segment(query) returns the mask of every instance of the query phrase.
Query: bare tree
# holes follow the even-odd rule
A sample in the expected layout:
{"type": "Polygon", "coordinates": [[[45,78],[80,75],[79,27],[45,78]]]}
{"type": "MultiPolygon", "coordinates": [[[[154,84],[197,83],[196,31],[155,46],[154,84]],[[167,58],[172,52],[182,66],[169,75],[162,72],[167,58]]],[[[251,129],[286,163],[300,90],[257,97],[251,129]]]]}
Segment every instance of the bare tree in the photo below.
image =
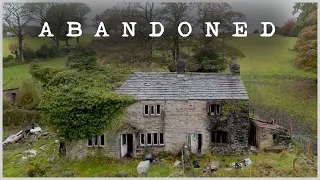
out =
{"type": "Polygon", "coordinates": [[[18,56],[19,60],[24,61],[23,54],[23,29],[24,25],[25,25],[32,20],[32,16],[31,13],[26,7],[24,3],[4,3],[3,8],[4,12],[3,16],[4,22],[9,29],[10,32],[14,33],[14,34],[18,39],[18,52],[14,52],[18,54],[18,56]]]}

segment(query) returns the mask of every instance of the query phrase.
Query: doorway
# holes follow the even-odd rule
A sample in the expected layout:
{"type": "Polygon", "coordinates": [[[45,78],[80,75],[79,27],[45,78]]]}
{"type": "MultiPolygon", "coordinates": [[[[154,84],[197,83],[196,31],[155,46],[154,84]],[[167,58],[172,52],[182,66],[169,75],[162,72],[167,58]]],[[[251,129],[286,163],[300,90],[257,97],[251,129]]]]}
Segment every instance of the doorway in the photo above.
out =
{"type": "Polygon", "coordinates": [[[202,143],[202,134],[198,134],[198,141],[197,152],[200,153],[201,153],[202,143]]]}
{"type": "Polygon", "coordinates": [[[133,149],[134,143],[133,138],[133,134],[121,134],[121,157],[133,157],[133,155],[134,147],[133,149]]]}
{"type": "Polygon", "coordinates": [[[194,153],[201,153],[202,145],[202,134],[199,134],[191,133],[187,136],[189,136],[189,140],[188,140],[191,152],[194,153]]]}

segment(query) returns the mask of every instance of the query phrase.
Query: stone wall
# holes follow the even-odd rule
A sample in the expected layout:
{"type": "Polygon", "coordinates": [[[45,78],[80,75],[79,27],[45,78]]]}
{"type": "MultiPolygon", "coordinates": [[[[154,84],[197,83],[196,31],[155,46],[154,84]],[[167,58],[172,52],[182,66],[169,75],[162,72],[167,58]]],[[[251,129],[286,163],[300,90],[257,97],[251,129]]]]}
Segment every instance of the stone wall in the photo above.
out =
{"type": "Polygon", "coordinates": [[[239,153],[243,153],[248,150],[249,130],[249,124],[250,126],[249,117],[249,110],[248,101],[244,100],[222,100],[216,101],[208,102],[208,106],[213,103],[221,104],[222,108],[221,115],[219,116],[212,116],[208,115],[208,125],[206,128],[208,132],[217,131],[223,131],[228,133],[227,143],[212,143],[210,138],[208,141],[210,146],[210,151],[217,153],[226,154],[239,153]]]}
{"type": "MultiPolygon", "coordinates": [[[[187,138],[192,134],[202,134],[202,140],[201,153],[204,154],[211,152],[224,153],[244,152],[248,146],[249,122],[249,110],[247,105],[247,101],[229,100],[218,101],[222,106],[221,115],[213,117],[208,115],[208,105],[211,102],[197,100],[179,101],[171,100],[169,101],[140,101],[128,107],[127,112],[127,118],[128,122],[135,132],[131,132],[127,131],[127,133],[135,133],[135,138],[134,149],[140,149],[144,152],[156,153],[162,151],[168,151],[174,154],[178,154],[184,145],[190,145],[190,139],[187,138]],[[144,146],[140,146],[140,138],[139,133],[163,133],[164,137],[164,145],[144,146]],[[211,132],[214,130],[222,130],[228,132],[228,144],[217,144],[211,143],[211,132]],[[143,110],[145,104],[152,105],[161,105],[161,113],[157,116],[144,116],[143,110]]],[[[74,143],[70,143],[67,147],[67,155],[73,159],[78,159],[87,154],[93,154],[101,152],[105,155],[109,155],[118,158],[120,157],[120,132],[116,133],[109,133],[105,136],[112,142],[107,143],[108,147],[98,148],[87,147],[87,140],[79,141],[74,143]]]]}

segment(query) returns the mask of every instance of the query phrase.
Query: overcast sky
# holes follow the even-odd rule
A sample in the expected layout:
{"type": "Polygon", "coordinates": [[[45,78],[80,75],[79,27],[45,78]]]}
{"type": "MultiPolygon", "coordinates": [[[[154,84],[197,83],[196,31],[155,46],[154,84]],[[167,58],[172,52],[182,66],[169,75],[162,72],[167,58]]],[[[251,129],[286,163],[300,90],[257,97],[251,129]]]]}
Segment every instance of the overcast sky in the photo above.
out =
{"type": "MultiPolygon", "coordinates": [[[[281,27],[284,23],[287,20],[294,17],[297,17],[297,13],[295,16],[292,14],[294,3],[304,1],[306,0],[224,0],[226,1],[218,0],[207,0],[207,2],[226,2],[233,7],[234,10],[246,14],[247,21],[248,27],[248,32],[252,33],[251,32],[256,29],[261,29],[261,21],[268,21],[274,23],[274,25],[281,27]]],[[[142,0],[92,0],[91,1],[85,0],[55,0],[55,2],[82,2],[88,4],[92,11],[87,15],[87,24],[92,24],[92,19],[98,14],[104,11],[105,9],[110,8],[115,5],[119,2],[127,1],[136,2],[147,2],[142,0]]],[[[165,2],[206,2],[199,0],[165,0],[165,2]]],[[[54,2],[51,0],[21,0],[24,2],[28,1],[29,2],[54,2]]],[[[88,33],[89,32],[93,33],[97,30],[92,27],[83,31],[88,33]]],[[[153,1],[159,3],[163,1],[153,1]]]]}
{"type": "MultiPolygon", "coordinates": [[[[282,26],[286,20],[297,16],[292,14],[294,4],[298,0],[291,0],[279,1],[271,0],[267,1],[263,0],[233,0],[221,1],[218,0],[209,2],[226,2],[233,7],[234,10],[246,14],[247,21],[248,27],[248,32],[251,32],[256,29],[261,29],[261,21],[269,21],[273,23],[277,26],[282,26]]],[[[92,20],[96,14],[98,14],[102,12],[106,9],[111,7],[117,4],[117,3],[122,1],[116,1],[92,1],[91,2],[83,1],[88,4],[92,10],[87,16],[87,24],[92,24],[92,20]]],[[[87,28],[86,32],[91,32],[97,30],[94,28],[87,28]]],[[[172,0],[172,2],[177,2],[177,0],[172,0]]],[[[196,2],[194,1],[187,1],[190,2],[196,2]]],[[[168,3],[168,0],[164,1],[168,3]]]]}

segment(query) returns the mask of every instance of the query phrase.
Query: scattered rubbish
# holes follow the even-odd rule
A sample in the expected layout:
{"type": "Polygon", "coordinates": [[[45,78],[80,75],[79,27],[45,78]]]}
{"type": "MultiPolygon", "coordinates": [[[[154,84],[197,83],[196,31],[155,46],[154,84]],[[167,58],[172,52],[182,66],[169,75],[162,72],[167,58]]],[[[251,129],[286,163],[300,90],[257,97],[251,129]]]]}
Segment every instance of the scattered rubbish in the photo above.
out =
{"type": "Polygon", "coordinates": [[[34,133],[41,132],[43,130],[39,127],[35,127],[35,128],[30,129],[30,133],[34,133]]]}
{"type": "Polygon", "coordinates": [[[8,137],[3,143],[3,145],[6,145],[8,143],[13,143],[19,141],[24,135],[23,131],[19,131],[17,134],[13,134],[8,137]]]}
{"type": "Polygon", "coordinates": [[[144,174],[146,174],[148,172],[150,164],[150,161],[148,160],[144,161],[142,161],[138,164],[137,169],[137,171],[139,175],[144,174]]]}
{"type": "Polygon", "coordinates": [[[251,165],[252,163],[252,161],[248,158],[247,157],[244,161],[245,166],[247,166],[247,167],[251,165]]]}
{"type": "Polygon", "coordinates": [[[54,157],[52,156],[51,156],[46,160],[49,162],[53,162],[54,161],[54,157]]]}
{"type": "Polygon", "coordinates": [[[155,159],[153,158],[152,154],[146,154],[144,160],[146,161],[147,160],[151,162],[155,159]]]}
{"type": "Polygon", "coordinates": [[[28,158],[24,156],[23,155],[22,160],[26,160],[28,158]]]}
{"type": "Polygon", "coordinates": [[[45,150],[45,148],[46,147],[42,146],[38,149],[43,150],[45,150]]]}
{"type": "Polygon", "coordinates": [[[193,162],[194,168],[200,168],[199,162],[195,160],[193,162]]]}
{"type": "Polygon", "coordinates": [[[23,151],[30,157],[32,157],[36,156],[37,151],[35,150],[25,150],[27,151],[23,151]]]}
{"type": "Polygon", "coordinates": [[[215,161],[212,161],[210,164],[211,171],[214,171],[218,170],[219,166],[220,168],[220,163],[215,161]]]}
{"type": "Polygon", "coordinates": [[[178,167],[181,163],[181,162],[177,160],[174,164],[174,167],[178,167]]]}
{"type": "Polygon", "coordinates": [[[58,142],[59,144],[59,140],[55,140],[56,145],[58,142]]]}

